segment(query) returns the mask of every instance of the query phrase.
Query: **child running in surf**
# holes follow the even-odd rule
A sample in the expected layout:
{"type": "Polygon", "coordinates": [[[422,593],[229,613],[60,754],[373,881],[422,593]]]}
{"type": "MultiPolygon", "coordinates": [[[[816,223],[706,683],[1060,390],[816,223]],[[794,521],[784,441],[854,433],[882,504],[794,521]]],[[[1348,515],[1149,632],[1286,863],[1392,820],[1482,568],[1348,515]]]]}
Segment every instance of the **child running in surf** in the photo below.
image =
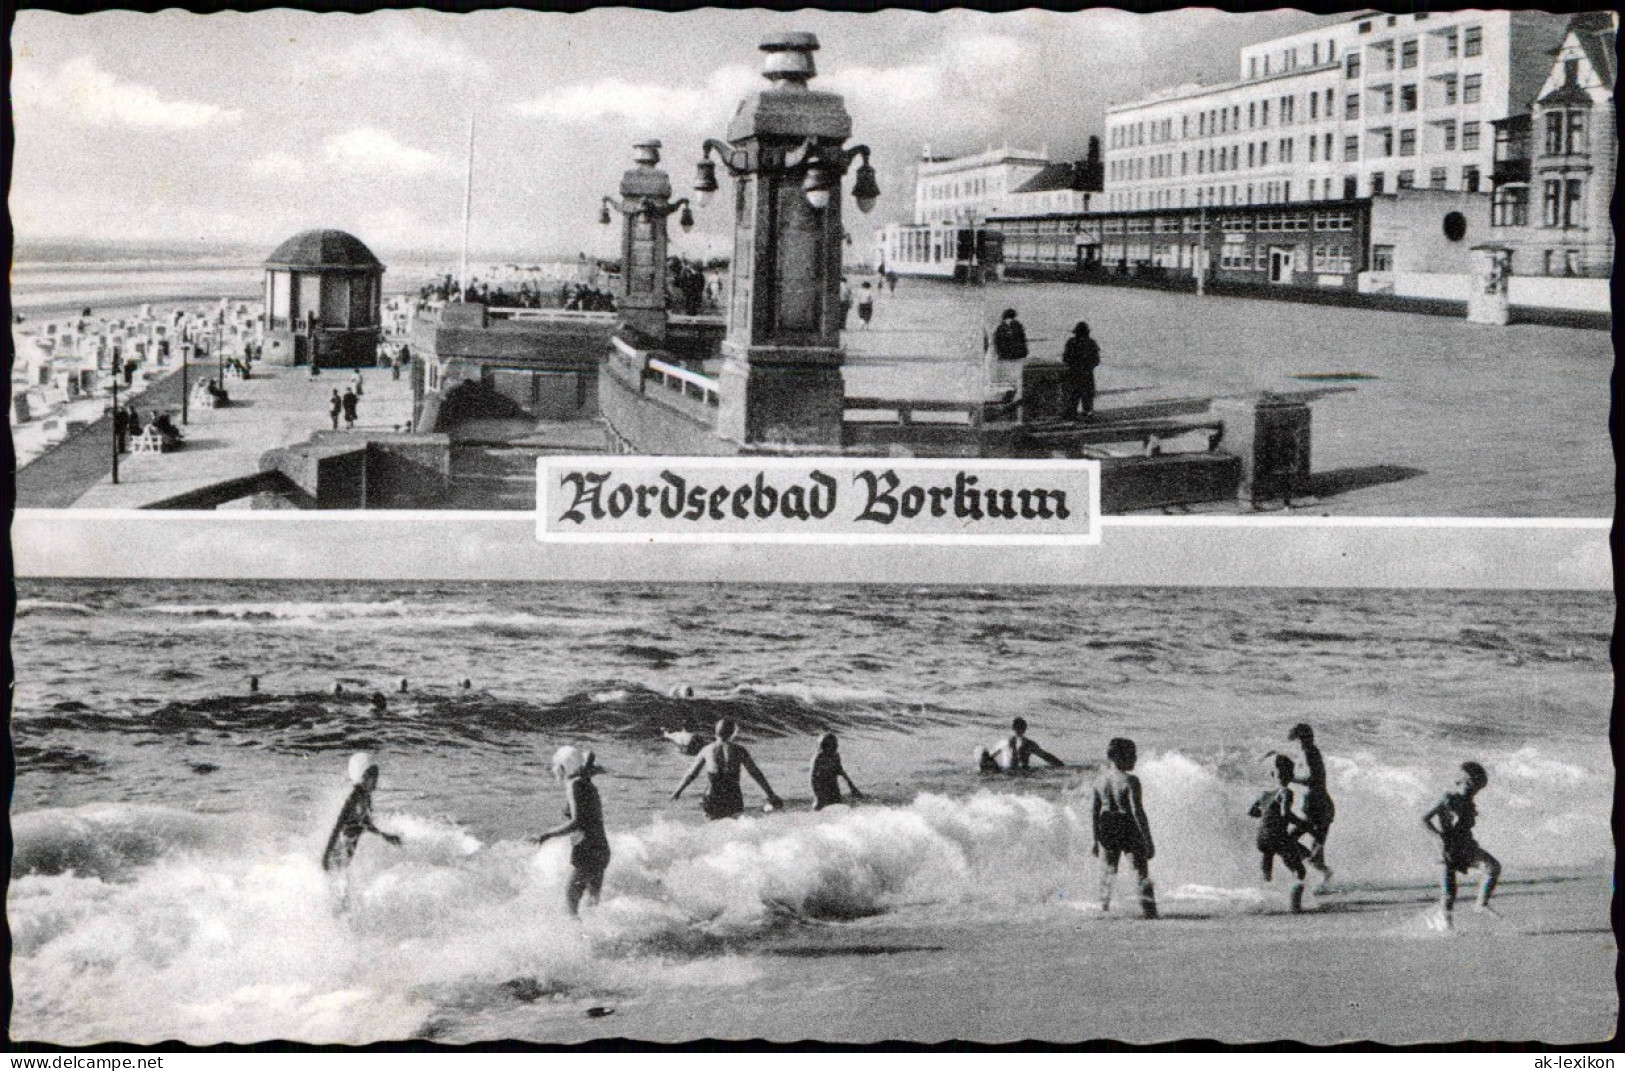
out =
{"type": "Polygon", "coordinates": [[[1290,786],[1294,778],[1294,765],[1290,757],[1275,754],[1274,761],[1277,786],[1264,792],[1249,809],[1248,815],[1261,819],[1255,843],[1261,854],[1261,868],[1265,881],[1272,881],[1274,859],[1279,856],[1283,864],[1296,878],[1290,890],[1290,906],[1293,913],[1301,913],[1305,879],[1304,848],[1296,836],[1308,825],[1292,810],[1293,794],[1290,786]]]}
{"type": "Polygon", "coordinates": [[[811,785],[814,797],[814,810],[820,810],[827,806],[843,803],[839,780],[844,778],[854,800],[863,797],[844,769],[838,749],[839,745],[836,734],[826,732],[820,738],[818,751],[811,765],[811,785]]]}
{"type": "Polygon", "coordinates": [[[1094,788],[1092,812],[1094,842],[1092,852],[1098,857],[1105,850],[1101,884],[1101,909],[1108,910],[1121,855],[1128,854],[1138,877],[1141,909],[1145,919],[1157,918],[1157,908],[1154,887],[1149,877],[1148,864],[1156,852],[1142,802],[1140,781],[1132,772],[1137,760],[1137,750],[1133,740],[1115,737],[1108,745],[1107,758],[1113,768],[1105,772],[1094,788]]]}
{"type": "Polygon", "coordinates": [[[398,836],[380,830],[372,821],[372,794],[377,786],[380,773],[379,766],[368,753],[358,752],[351,757],[348,769],[349,778],[355,786],[344,804],[323,854],[322,865],[325,871],[338,876],[340,904],[347,900],[347,871],[363,833],[371,831],[397,847],[401,842],[398,836]]]}
{"type": "Polygon", "coordinates": [[[1488,783],[1487,773],[1480,763],[1469,761],[1462,764],[1455,792],[1447,793],[1437,805],[1423,816],[1423,824],[1440,839],[1443,853],[1443,871],[1440,921],[1446,930],[1453,925],[1452,915],[1457,893],[1457,874],[1466,872],[1476,866],[1483,866],[1486,872],[1478,896],[1477,909],[1494,914],[1488,903],[1501,873],[1500,862],[1478,844],[1473,834],[1477,813],[1475,797],[1488,783]]]}
{"type": "Polygon", "coordinates": [[[704,748],[671,797],[675,801],[703,771],[709,777],[702,803],[703,812],[711,820],[735,817],[743,813],[744,805],[740,781],[741,772],[748,772],[765,793],[769,808],[782,808],[783,804],[745,748],[733,742],[738,727],[731,718],[723,718],[715,725],[715,740],[704,748]]]}
{"type": "Polygon", "coordinates": [[[1329,829],[1335,814],[1335,807],[1327,788],[1327,777],[1324,759],[1315,741],[1313,729],[1306,723],[1299,723],[1290,730],[1287,738],[1300,743],[1308,773],[1297,781],[1305,786],[1302,810],[1311,842],[1306,862],[1321,873],[1321,880],[1314,891],[1318,895],[1328,889],[1333,873],[1325,861],[1325,847],[1329,829]]]}

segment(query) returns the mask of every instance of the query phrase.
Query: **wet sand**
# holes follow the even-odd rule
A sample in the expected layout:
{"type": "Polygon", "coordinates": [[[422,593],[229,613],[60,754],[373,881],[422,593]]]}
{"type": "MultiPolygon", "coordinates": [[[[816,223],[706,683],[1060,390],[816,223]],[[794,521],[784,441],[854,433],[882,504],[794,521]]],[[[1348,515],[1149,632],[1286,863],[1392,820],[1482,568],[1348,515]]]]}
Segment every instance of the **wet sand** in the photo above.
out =
{"type": "Polygon", "coordinates": [[[1280,878],[1255,911],[1239,914],[1176,895],[1164,896],[1162,919],[1138,919],[1126,866],[1112,913],[1104,918],[1092,905],[1051,904],[997,924],[919,909],[841,924],[792,924],[768,948],[754,947],[746,973],[727,957],[693,965],[694,986],[686,992],[525,1003],[521,984],[512,1007],[484,1025],[500,1035],[556,1043],[615,1037],[673,1043],[702,1037],[855,1043],[976,1041],[981,1043],[1119,1041],[1145,1045],[1179,1039],[1210,1039],[1233,1044],[1281,1040],[1327,1045],[1350,1041],[1410,1044],[1492,1040],[1594,1045],[1611,1037],[1617,1020],[1616,945],[1608,920],[1608,876],[1594,872],[1511,876],[1493,902],[1501,917],[1474,912],[1469,896],[1458,908],[1456,929],[1448,934],[1428,925],[1437,894],[1430,885],[1341,886],[1298,916],[1288,914],[1280,878]],[[591,1007],[614,1009],[609,1017],[589,1017],[591,1007]]]}

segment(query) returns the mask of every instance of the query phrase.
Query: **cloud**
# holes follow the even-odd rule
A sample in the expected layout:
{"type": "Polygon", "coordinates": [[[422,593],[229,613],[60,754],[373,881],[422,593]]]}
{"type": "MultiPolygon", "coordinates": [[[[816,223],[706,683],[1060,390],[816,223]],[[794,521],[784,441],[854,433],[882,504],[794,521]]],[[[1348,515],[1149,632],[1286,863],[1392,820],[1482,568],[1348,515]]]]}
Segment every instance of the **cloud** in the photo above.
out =
{"type": "Polygon", "coordinates": [[[52,74],[20,64],[14,69],[12,88],[14,105],[20,113],[30,113],[49,122],[82,126],[124,126],[165,129],[193,129],[213,123],[237,122],[242,116],[241,111],[203,102],[163,99],[153,87],[125,81],[98,67],[93,57],[81,56],[65,62],[52,74]]]}
{"type": "Polygon", "coordinates": [[[515,113],[563,122],[587,124],[614,121],[636,122],[658,128],[680,127],[691,130],[725,123],[740,98],[752,89],[764,85],[757,70],[741,65],[728,65],[713,72],[702,87],[678,87],[632,82],[613,77],[569,85],[545,96],[511,105],[515,113]]]}
{"type": "Polygon", "coordinates": [[[306,167],[300,160],[288,154],[279,152],[271,152],[258,157],[250,162],[249,169],[255,176],[271,178],[301,178],[306,172],[306,167]]]}
{"type": "Polygon", "coordinates": [[[398,25],[347,47],[325,53],[320,61],[325,71],[332,74],[357,75],[399,74],[425,71],[440,74],[448,71],[463,70],[475,75],[487,71],[487,63],[470,55],[464,46],[447,35],[443,26],[431,27],[415,20],[410,25],[398,25]]]}
{"type": "Polygon", "coordinates": [[[447,165],[433,153],[405,144],[388,132],[374,127],[362,127],[324,138],[314,159],[307,161],[281,151],[273,151],[260,155],[249,162],[248,170],[254,177],[275,180],[299,180],[321,173],[351,176],[374,175],[411,176],[446,170],[447,165]]]}
{"type": "Polygon", "coordinates": [[[386,131],[371,127],[362,127],[324,139],[321,152],[323,163],[342,172],[353,174],[391,173],[413,175],[438,169],[441,165],[439,158],[429,152],[405,144],[386,131]]]}

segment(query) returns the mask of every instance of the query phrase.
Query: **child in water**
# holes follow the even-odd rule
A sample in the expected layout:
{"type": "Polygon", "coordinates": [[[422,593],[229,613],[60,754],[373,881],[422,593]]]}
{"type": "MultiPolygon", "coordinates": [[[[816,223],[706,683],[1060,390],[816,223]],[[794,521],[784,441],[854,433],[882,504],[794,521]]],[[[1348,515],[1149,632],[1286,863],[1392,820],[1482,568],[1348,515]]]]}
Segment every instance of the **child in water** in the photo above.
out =
{"type": "Polygon", "coordinates": [[[1108,745],[1107,758],[1113,768],[1105,772],[1094,788],[1092,809],[1094,844],[1092,851],[1097,856],[1105,849],[1104,864],[1101,879],[1101,909],[1108,910],[1121,854],[1128,854],[1138,877],[1141,909],[1145,919],[1157,918],[1157,910],[1154,887],[1149,877],[1148,864],[1156,852],[1142,802],[1140,781],[1132,772],[1137,760],[1137,748],[1133,741],[1125,738],[1114,738],[1108,745]]]}
{"type": "Polygon", "coordinates": [[[594,753],[566,745],[558,749],[553,758],[552,767],[555,780],[565,781],[567,822],[538,836],[535,843],[542,844],[554,837],[568,835],[572,837],[570,860],[572,871],[566,891],[567,908],[572,916],[577,915],[583,895],[590,895],[592,904],[598,904],[604,875],[610,860],[610,849],[604,824],[601,799],[592,777],[597,771],[594,753]]]}
{"type": "Polygon", "coordinates": [[[1290,785],[1294,777],[1294,764],[1289,757],[1277,754],[1273,758],[1278,787],[1265,791],[1250,808],[1249,815],[1261,819],[1255,844],[1261,853],[1261,868],[1265,880],[1271,882],[1273,862],[1277,855],[1296,879],[1290,890],[1291,912],[1301,913],[1305,879],[1304,848],[1297,838],[1299,830],[1307,828],[1307,824],[1292,811],[1293,795],[1290,785]]]}
{"type": "Polygon", "coordinates": [[[838,749],[838,740],[835,734],[826,732],[820,738],[818,751],[811,765],[811,785],[813,793],[815,810],[843,802],[840,788],[839,779],[845,779],[853,799],[862,798],[861,794],[844,769],[838,749]]]}
{"type": "Polygon", "coordinates": [[[1486,872],[1478,897],[1477,909],[1494,914],[1487,904],[1500,876],[1501,864],[1479,845],[1473,835],[1477,814],[1474,798],[1488,783],[1487,773],[1480,763],[1469,761],[1462,764],[1455,792],[1447,793],[1437,805],[1423,816],[1423,824],[1442,841],[1443,863],[1441,921],[1444,928],[1450,928],[1457,891],[1457,875],[1482,864],[1486,872]]]}
{"type": "Polygon", "coordinates": [[[351,757],[348,769],[350,779],[355,786],[344,804],[324,851],[322,861],[323,870],[339,876],[339,889],[341,905],[347,897],[346,873],[362,834],[370,831],[380,836],[389,843],[398,846],[401,842],[398,836],[380,830],[372,821],[372,794],[379,780],[379,767],[370,754],[361,751],[351,757]]]}
{"type": "Polygon", "coordinates": [[[1332,871],[1325,861],[1325,844],[1335,813],[1335,807],[1327,788],[1327,778],[1324,759],[1315,741],[1313,730],[1307,723],[1298,723],[1290,731],[1287,739],[1299,742],[1307,769],[1306,777],[1297,780],[1306,787],[1302,808],[1311,843],[1306,863],[1321,872],[1322,878],[1314,892],[1318,894],[1326,891],[1332,878],[1332,871]]]}
{"type": "Polygon", "coordinates": [[[1052,766],[1061,767],[1065,765],[1063,761],[1026,736],[1028,726],[1024,718],[1017,717],[1012,720],[1012,735],[991,749],[984,747],[978,749],[976,759],[979,771],[983,773],[1005,772],[1009,773],[1029,770],[1032,759],[1036,757],[1052,766]]]}

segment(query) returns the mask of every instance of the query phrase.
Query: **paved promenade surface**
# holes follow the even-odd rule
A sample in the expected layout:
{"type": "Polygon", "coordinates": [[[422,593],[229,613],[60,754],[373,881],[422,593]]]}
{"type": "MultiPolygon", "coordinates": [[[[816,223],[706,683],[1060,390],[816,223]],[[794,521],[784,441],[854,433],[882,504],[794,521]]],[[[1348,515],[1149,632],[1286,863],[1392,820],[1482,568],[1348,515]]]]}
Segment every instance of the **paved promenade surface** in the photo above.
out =
{"type": "Polygon", "coordinates": [[[991,330],[1005,307],[1017,309],[1028,331],[1033,359],[1057,360],[1076,320],[1087,320],[1102,349],[1099,408],[1174,397],[1239,395],[1343,385],[1357,388],[1312,404],[1312,464],[1319,504],[1304,511],[1316,515],[1610,518],[1613,511],[1613,463],[1607,429],[1612,348],[1607,332],[1527,325],[1499,328],[1468,324],[1463,319],[1301,304],[1050,283],[1009,283],[978,289],[903,279],[896,293],[879,297],[871,327],[846,331],[848,395],[960,399],[981,381],[981,329],[991,330]]]}
{"type": "MultiPolygon", "coordinates": [[[[329,400],[334,387],[342,392],[353,380],[350,370],[326,370],[313,378],[305,368],[278,368],[257,364],[252,379],[226,382],[233,403],[224,409],[191,408],[184,449],[167,454],[124,454],[120,461],[120,484],[112,484],[106,434],[101,437],[103,462],[98,476],[71,501],[75,507],[137,508],[209,485],[259,472],[259,457],[269,450],[305,440],[315,430],[330,429],[329,400]]],[[[392,379],[389,369],[365,369],[355,434],[394,430],[409,423],[411,407],[410,378],[392,379]]],[[[171,381],[153,386],[154,391],[173,385],[175,398],[164,406],[179,423],[178,376],[171,381]]],[[[204,379],[213,374],[213,366],[194,363],[190,373],[195,383],[201,370],[204,379]]],[[[29,471],[33,465],[19,472],[19,482],[29,471]]]]}

